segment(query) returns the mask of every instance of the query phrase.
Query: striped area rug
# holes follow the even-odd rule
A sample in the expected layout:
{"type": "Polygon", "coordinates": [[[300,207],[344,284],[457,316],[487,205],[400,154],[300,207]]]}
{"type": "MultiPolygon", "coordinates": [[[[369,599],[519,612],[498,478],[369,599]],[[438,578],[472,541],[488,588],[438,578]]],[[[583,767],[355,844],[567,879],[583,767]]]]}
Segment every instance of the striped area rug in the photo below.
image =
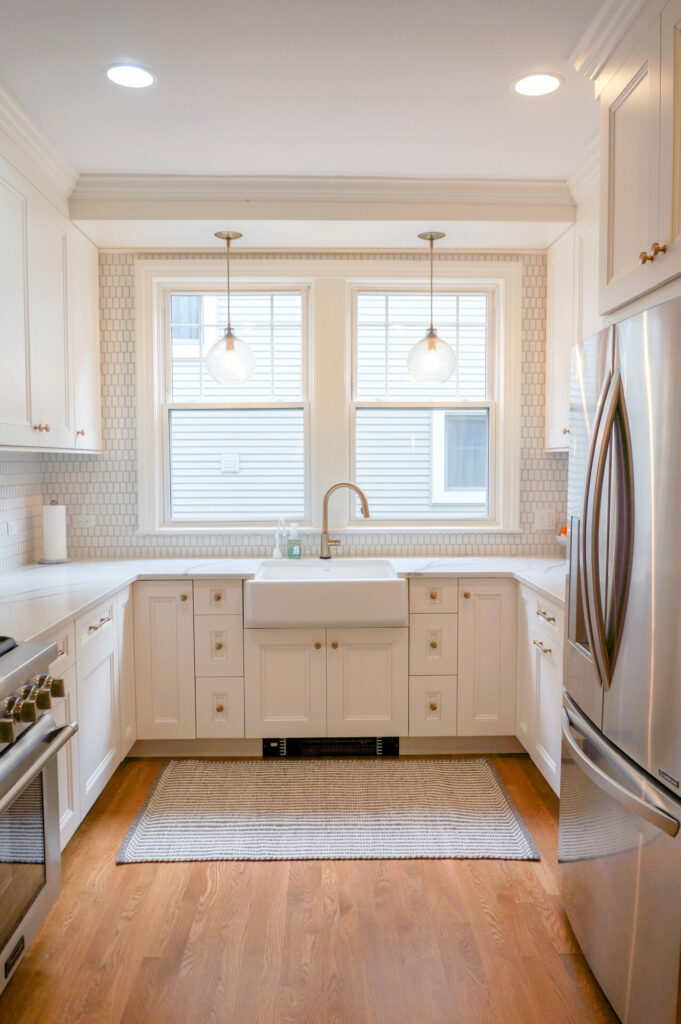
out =
{"type": "Polygon", "coordinates": [[[491,858],[515,860],[539,860],[538,850],[491,762],[487,758],[406,760],[378,759],[321,759],[242,761],[171,760],[163,767],[119,851],[117,862],[242,860],[448,858],[491,858]]]}

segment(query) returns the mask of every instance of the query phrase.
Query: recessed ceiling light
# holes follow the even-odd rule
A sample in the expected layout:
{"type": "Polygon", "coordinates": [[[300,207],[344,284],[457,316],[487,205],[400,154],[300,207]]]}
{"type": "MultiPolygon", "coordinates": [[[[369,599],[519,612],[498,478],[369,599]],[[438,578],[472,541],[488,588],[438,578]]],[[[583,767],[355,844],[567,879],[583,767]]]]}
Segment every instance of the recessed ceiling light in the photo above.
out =
{"type": "Polygon", "coordinates": [[[551,93],[558,89],[562,83],[562,78],[558,75],[551,73],[540,73],[524,76],[513,83],[514,90],[522,95],[531,96],[539,96],[551,93]]]}
{"type": "Polygon", "coordinates": [[[141,66],[129,64],[118,64],[107,67],[106,74],[110,81],[120,86],[136,89],[148,87],[156,81],[156,76],[149,70],[141,66]]]}

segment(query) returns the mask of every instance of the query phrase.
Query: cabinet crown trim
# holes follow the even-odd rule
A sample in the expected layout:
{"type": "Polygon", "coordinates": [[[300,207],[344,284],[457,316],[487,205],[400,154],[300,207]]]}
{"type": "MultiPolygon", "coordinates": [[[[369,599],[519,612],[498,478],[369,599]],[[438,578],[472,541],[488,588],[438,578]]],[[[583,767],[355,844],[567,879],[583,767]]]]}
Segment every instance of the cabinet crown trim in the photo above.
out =
{"type": "Polygon", "coordinates": [[[593,81],[601,74],[638,16],[651,0],[605,0],[568,58],[570,64],[577,70],[593,81]]]}
{"type": "Polygon", "coordinates": [[[0,80],[0,127],[21,151],[38,173],[47,173],[59,191],[67,198],[71,195],[78,179],[78,173],[62,153],[40,129],[10,90],[0,80]]]}

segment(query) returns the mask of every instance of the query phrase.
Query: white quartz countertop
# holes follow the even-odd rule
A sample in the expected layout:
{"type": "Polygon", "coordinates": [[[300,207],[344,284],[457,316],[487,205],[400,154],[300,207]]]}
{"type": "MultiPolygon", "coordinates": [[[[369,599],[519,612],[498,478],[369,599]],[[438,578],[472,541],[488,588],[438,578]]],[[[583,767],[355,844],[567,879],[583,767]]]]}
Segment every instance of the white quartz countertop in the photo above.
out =
{"type": "MultiPolygon", "coordinates": [[[[129,584],[139,580],[178,579],[252,579],[263,559],[230,558],[226,559],[167,558],[102,561],[86,560],[60,565],[31,565],[0,575],[0,634],[12,636],[21,641],[38,638],[80,615],[129,584]]],[[[567,562],[556,558],[492,557],[460,557],[462,558],[400,557],[388,559],[401,577],[510,577],[526,584],[548,598],[564,603],[567,562]]]]}

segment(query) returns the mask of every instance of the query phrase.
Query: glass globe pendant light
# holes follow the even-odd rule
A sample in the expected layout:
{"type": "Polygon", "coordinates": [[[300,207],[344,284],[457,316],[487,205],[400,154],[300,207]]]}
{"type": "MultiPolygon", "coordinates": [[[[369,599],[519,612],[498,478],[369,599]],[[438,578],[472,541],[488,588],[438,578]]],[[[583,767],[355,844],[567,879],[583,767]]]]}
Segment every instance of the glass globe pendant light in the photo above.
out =
{"type": "Polygon", "coordinates": [[[410,376],[415,382],[423,384],[434,384],[446,382],[455,372],[457,365],[457,357],[451,346],[437,335],[433,323],[433,242],[446,236],[441,232],[430,231],[421,233],[417,237],[430,242],[430,326],[427,335],[413,346],[408,355],[408,368],[410,376]]]}
{"type": "Polygon", "coordinates": [[[256,360],[251,347],[233,334],[231,326],[231,303],[230,250],[231,242],[242,237],[239,231],[217,231],[214,236],[226,241],[227,254],[227,327],[223,337],[212,345],[206,355],[206,367],[210,375],[220,384],[236,384],[245,382],[252,375],[256,360]]]}

